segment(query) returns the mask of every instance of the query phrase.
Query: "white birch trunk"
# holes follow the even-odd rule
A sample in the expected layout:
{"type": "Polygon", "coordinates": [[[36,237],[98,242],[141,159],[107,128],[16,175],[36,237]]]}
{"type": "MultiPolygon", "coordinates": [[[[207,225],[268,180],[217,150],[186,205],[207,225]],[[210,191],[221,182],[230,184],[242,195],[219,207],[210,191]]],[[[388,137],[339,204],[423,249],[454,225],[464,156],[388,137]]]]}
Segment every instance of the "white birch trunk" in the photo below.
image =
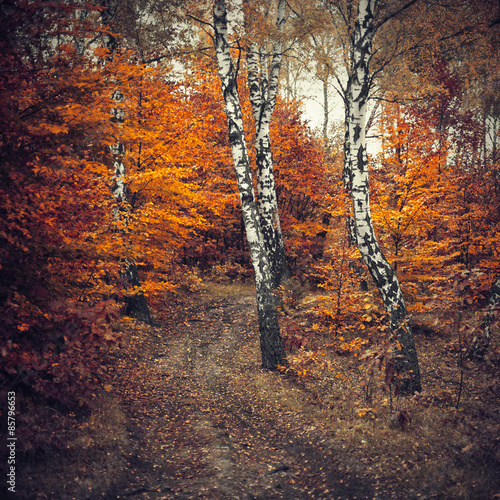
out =
{"type": "Polygon", "coordinates": [[[257,210],[254,194],[253,182],[245,139],[243,122],[237,86],[237,76],[232,61],[229,48],[226,15],[226,6],[224,0],[215,0],[213,9],[215,35],[214,42],[228,125],[228,131],[239,192],[245,229],[251,255],[255,276],[262,361],[262,367],[269,369],[274,369],[286,363],[286,357],[279,329],[278,318],[278,313],[273,292],[272,277],[257,210]]]}
{"type": "MultiPolygon", "coordinates": [[[[117,204],[114,209],[114,219],[126,227],[128,220],[130,207],[129,202],[129,196],[126,181],[126,168],[123,160],[124,160],[126,150],[124,144],[118,142],[110,148],[113,156],[114,180],[114,184],[112,187],[112,192],[117,204]]],[[[133,295],[126,297],[127,309],[127,313],[142,321],[150,323],[151,317],[148,305],[145,296],[141,291],[133,295]]],[[[125,283],[127,288],[133,288],[141,286],[138,270],[136,264],[125,258],[122,259],[123,267],[121,273],[121,277],[125,283]]],[[[104,8],[102,12],[103,25],[110,25],[116,9],[116,2],[112,0],[105,0],[101,2],[104,8]]],[[[125,119],[125,115],[123,110],[119,108],[115,108],[111,110],[112,119],[118,123],[124,123],[125,119]]],[[[116,40],[113,35],[108,35],[106,44],[112,55],[117,47],[116,40]]],[[[113,93],[112,98],[118,103],[124,100],[123,94],[118,90],[113,93]]]]}
{"type": "Polygon", "coordinates": [[[345,186],[352,198],[354,237],[363,259],[375,281],[382,297],[385,308],[391,317],[392,340],[395,346],[401,345],[396,365],[401,376],[400,391],[407,394],[421,390],[419,366],[417,354],[412,333],[407,320],[407,312],[405,303],[396,273],[384,257],[375,235],[370,210],[368,164],[366,149],[366,124],[367,106],[370,84],[369,64],[371,59],[373,38],[375,33],[374,18],[374,11],[378,0],[359,0],[358,14],[351,44],[352,56],[346,99],[346,116],[345,163],[344,178],[345,186]]]}
{"type": "MultiPolygon", "coordinates": [[[[256,151],[257,175],[257,206],[265,245],[273,278],[273,285],[276,289],[280,284],[283,278],[288,278],[290,274],[286,258],[284,242],[281,229],[275,185],[270,135],[270,124],[276,103],[282,57],[282,44],[279,40],[274,43],[270,73],[267,67],[267,59],[256,43],[251,45],[247,60],[248,66],[248,84],[256,131],[255,147],[256,151]]],[[[283,30],[286,18],[286,0],[278,0],[276,25],[279,31],[283,30]]]]}

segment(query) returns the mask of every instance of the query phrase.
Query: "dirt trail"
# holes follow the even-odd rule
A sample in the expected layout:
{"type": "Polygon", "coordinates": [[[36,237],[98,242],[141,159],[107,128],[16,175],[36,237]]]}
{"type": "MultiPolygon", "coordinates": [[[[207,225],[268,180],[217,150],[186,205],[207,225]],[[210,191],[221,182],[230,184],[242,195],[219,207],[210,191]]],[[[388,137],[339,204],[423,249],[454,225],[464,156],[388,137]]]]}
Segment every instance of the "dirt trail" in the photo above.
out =
{"type": "Polygon", "coordinates": [[[120,381],[121,395],[125,411],[133,424],[129,428],[127,460],[117,472],[117,487],[107,498],[124,498],[163,499],[178,498],[236,499],[371,498],[377,497],[357,474],[344,450],[342,456],[333,430],[319,430],[298,413],[256,394],[246,382],[261,372],[261,378],[280,376],[262,372],[253,353],[257,346],[256,303],[251,294],[235,297],[216,297],[199,303],[186,310],[178,310],[162,328],[148,329],[131,338],[128,348],[134,354],[119,360],[116,376],[120,381]]]}

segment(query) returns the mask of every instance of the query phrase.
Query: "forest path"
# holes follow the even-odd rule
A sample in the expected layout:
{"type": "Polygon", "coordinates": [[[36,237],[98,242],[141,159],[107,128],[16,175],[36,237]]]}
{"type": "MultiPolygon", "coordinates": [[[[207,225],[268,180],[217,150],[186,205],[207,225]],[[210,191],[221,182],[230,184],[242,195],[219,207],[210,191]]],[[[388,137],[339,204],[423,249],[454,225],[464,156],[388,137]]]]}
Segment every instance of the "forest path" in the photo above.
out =
{"type": "Polygon", "coordinates": [[[115,368],[116,389],[130,422],[126,461],[117,471],[117,488],[108,498],[166,499],[175,498],[240,499],[294,499],[373,498],[377,496],[358,474],[347,453],[335,439],[335,429],[319,429],[302,413],[293,409],[289,397],[305,400],[307,396],[291,386],[285,406],[280,399],[289,382],[280,374],[266,372],[260,368],[255,297],[247,290],[236,296],[204,296],[185,308],[176,308],[165,324],[158,328],[136,326],[126,341],[126,355],[118,356],[115,368]]]}

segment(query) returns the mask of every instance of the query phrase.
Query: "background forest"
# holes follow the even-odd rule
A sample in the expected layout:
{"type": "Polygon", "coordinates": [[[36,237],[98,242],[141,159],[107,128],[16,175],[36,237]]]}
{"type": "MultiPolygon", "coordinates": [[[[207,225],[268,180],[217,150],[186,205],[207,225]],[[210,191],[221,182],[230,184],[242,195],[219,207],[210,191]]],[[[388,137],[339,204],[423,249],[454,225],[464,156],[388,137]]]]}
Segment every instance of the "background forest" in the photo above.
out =
{"type": "MultiPolygon", "coordinates": [[[[18,446],[28,457],[61,447],[50,425],[38,422],[33,408],[51,406],[62,418],[87,418],[101,404],[99,395],[111,387],[104,355],[123,342],[124,328],[133,318],[159,325],[171,314],[171,304],[187,304],[211,283],[253,282],[254,276],[243,221],[214,46],[210,2],[126,0],[91,3],[80,1],[18,0],[0,2],[0,398],[5,402],[9,391],[17,392],[18,427],[25,430],[18,446]]],[[[498,146],[500,118],[499,2],[495,1],[391,0],[377,2],[380,24],[374,40],[369,87],[367,134],[372,221],[383,254],[398,276],[414,334],[432,342],[426,348],[454,353],[461,377],[454,386],[426,400],[459,409],[465,371],[479,370],[497,399],[500,350],[497,319],[500,224],[500,166],[498,146]]],[[[366,400],[355,412],[358,418],[375,419],[378,407],[392,408],[396,397],[387,312],[350,231],[351,199],[344,182],[345,122],[331,106],[335,97],[347,103],[351,35],[359,2],[289,0],[284,30],[275,28],[275,2],[246,1],[229,3],[231,54],[235,62],[247,145],[252,168],[256,174],[255,126],[248,80],[248,54],[252,43],[260,43],[263,68],[271,62],[273,42],[281,42],[281,74],[270,134],[278,208],[290,275],[278,289],[281,333],[288,358],[282,374],[306,379],[330,368],[338,379],[356,383],[366,400]],[[304,119],[311,96],[322,105],[315,124],[304,119]],[[332,360],[340,357],[355,364],[333,369],[332,360]]],[[[498,419],[484,444],[498,461],[498,419]]],[[[488,409],[498,417],[498,403],[488,409]]]]}

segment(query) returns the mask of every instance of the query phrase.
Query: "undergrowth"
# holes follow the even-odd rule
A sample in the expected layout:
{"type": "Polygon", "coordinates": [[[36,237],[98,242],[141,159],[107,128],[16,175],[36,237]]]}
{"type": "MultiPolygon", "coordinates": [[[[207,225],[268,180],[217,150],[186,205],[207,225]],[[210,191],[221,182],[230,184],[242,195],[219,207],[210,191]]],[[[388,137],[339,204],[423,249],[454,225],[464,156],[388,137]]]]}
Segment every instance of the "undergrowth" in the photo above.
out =
{"type": "Polygon", "coordinates": [[[256,372],[253,384],[263,397],[279,401],[284,406],[305,416],[316,426],[330,432],[337,444],[350,450],[350,457],[362,464],[371,479],[392,487],[392,493],[398,499],[398,491],[415,497],[462,498],[496,498],[500,490],[500,409],[498,402],[500,394],[498,340],[494,340],[484,362],[479,364],[468,361],[465,355],[473,333],[479,327],[480,315],[461,314],[462,300],[457,301],[455,320],[448,311],[442,323],[447,327],[440,329],[440,317],[435,315],[431,324],[427,314],[415,313],[410,319],[415,334],[424,390],[411,397],[400,397],[397,388],[398,375],[394,365],[394,349],[388,339],[387,319],[374,293],[367,291],[363,296],[356,316],[350,301],[344,315],[336,307],[339,303],[318,292],[311,293],[292,309],[284,311],[282,325],[289,353],[287,366],[282,368],[282,377],[278,381],[267,373],[256,372]],[[291,323],[302,326],[299,331],[286,328],[291,323]]]}

